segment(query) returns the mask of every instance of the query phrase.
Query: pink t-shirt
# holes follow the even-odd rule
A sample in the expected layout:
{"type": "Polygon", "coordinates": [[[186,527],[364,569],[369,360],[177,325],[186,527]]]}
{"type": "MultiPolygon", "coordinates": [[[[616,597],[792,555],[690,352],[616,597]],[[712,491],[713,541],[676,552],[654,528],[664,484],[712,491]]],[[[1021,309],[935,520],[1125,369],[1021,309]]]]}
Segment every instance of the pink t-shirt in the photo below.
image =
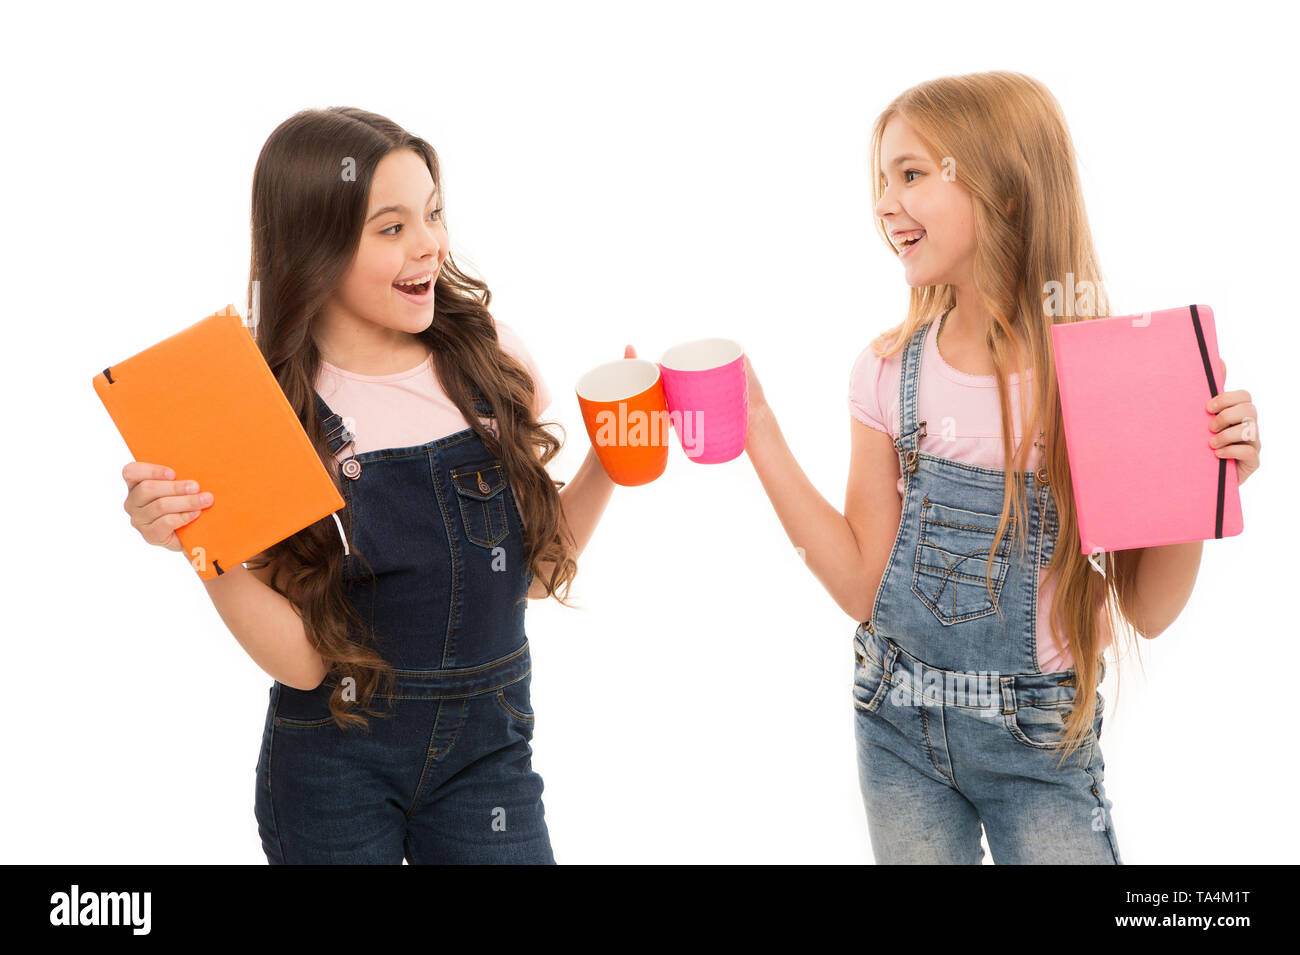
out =
{"type": "MultiPolygon", "coordinates": [[[[919,441],[920,451],[985,468],[1005,469],[996,376],[969,375],[950,366],[942,357],[936,344],[940,319],[934,319],[926,335],[920,366],[916,419],[927,421],[926,433],[919,441]]],[[[851,416],[866,425],[898,439],[900,431],[899,391],[903,350],[882,361],[869,346],[857,357],[850,376],[849,405],[851,416]]],[[[1037,637],[1039,664],[1043,673],[1073,668],[1073,659],[1068,648],[1060,649],[1052,638],[1049,623],[1056,580],[1046,581],[1046,569],[1040,570],[1037,637]]],[[[1008,375],[1010,403],[1017,447],[1023,438],[1017,374],[1008,375]]],[[[1111,643],[1110,625],[1103,615],[1100,626],[1101,640],[1099,651],[1111,643]]],[[[1026,399],[1033,401],[1032,377],[1026,384],[1026,399]]],[[[1040,461],[1037,455],[1031,455],[1029,467],[1036,467],[1040,461]]],[[[897,486],[901,500],[905,480],[900,476],[897,486]]]]}
{"type": "MultiPolygon", "coordinates": [[[[335,456],[340,462],[353,455],[380,449],[419,446],[466,429],[469,424],[438,382],[431,355],[415,368],[387,375],[363,375],[342,369],[321,360],[315,388],[333,411],[345,419],[355,437],[355,442],[343,446],[335,456]]],[[[502,349],[521,362],[533,376],[537,400],[535,412],[538,417],[551,405],[552,395],[542,375],[516,332],[506,324],[496,320],[495,324],[502,349]]],[[[496,419],[482,418],[481,422],[495,433],[496,419]]]]}

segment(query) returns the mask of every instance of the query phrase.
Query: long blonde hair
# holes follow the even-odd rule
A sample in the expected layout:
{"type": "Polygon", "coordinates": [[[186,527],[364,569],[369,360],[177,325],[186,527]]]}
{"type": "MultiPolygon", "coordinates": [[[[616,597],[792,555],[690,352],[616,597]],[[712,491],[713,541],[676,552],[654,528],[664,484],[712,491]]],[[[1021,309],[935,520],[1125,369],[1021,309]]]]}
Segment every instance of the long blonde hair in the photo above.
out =
{"type": "MultiPolygon", "coordinates": [[[[1051,324],[1108,317],[1109,311],[1083,200],[1073,144],[1060,105],[1043,84],[1020,73],[1000,71],[939,78],[904,91],[878,116],[871,139],[873,206],[883,193],[880,148],[885,127],[895,116],[905,121],[972,197],[976,240],[973,270],[976,291],[991,316],[986,342],[996,373],[1007,475],[1002,512],[990,554],[996,553],[1013,513],[1020,516],[1015,527],[1028,527],[1023,482],[1032,440],[1013,450],[1008,375],[1031,366],[1034,402],[1022,433],[1031,438],[1043,432],[1044,460],[1058,512],[1060,530],[1047,573],[1059,575],[1049,625],[1059,641],[1062,634],[1076,664],[1075,698],[1058,750],[1062,761],[1086,742],[1094,719],[1099,677],[1099,623],[1108,615],[1117,648],[1123,633],[1136,649],[1138,632],[1124,607],[1130,607],[1140,550],[1119,551],[1105,556],[1106,576],[1097,573],[1078,546],[1079,536],[1051,344],[1051,324]],[[1071,294],[1062,315],[1056,307],[1061,289],[1071,294]],[[1025,362],[1017,338],[1027,341],[1030,361],[1025,362]],[[1072,295],[1081,290],[1078,310],[1072,295]]],[[[873,342],[873,350],[884,358],[899,352],[918,328],[956,304],[955,288],[945,285],[912,288],[906,320],[873,342]]],[[[1019,407],[1026,410],[1025,374],[1019,375],[1019,407]]],[[[888,247],[894,251],[882,219],[876,218],[878,231],[888,247]]],[[[1026,534],[1015,534],[1023,556],[1026,534]]],[[[992,596],[989,566],[985,581],[992,596]]]]}

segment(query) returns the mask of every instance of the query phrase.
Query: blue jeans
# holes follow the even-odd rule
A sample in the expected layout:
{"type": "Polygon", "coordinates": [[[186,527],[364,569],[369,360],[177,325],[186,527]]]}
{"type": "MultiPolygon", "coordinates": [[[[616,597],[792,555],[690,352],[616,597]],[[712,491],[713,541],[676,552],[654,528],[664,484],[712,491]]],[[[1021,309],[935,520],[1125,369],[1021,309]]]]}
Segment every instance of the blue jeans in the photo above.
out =
{"type": "MultiPolygon", "coordinates": [[[[543,781],[530,765],[534,717],[529,704],[530,660],[527,646],[487,666],[443,671],[400,671],[392,700],[393,716],[370,718],[372,731],[340,730],[327,714],[332,680],[311,692],[274,683],[257,771],[255,812],[264,849],[271,864],[400,864],[404,857],[412,864],[554,863],[541,800],[543,781]]],[[[388,697],[375,705],[382,710],[388,697]]]]}
{"type": "Polygon", "coordinates": [[[1104,762],[1099,745],[1104,701],[1098,692],[1091,739],[1060,768],[1055,743],[1074,702],[1073,672],[986,677],[928,666],[861,625],[855,635],[855,676],[853,692],[860,783],[867,812],[870,837],[877,864],[982,863],[981,823],[996,864],[1119,864],[1121,860],[1104,788],[1104,762]]]}

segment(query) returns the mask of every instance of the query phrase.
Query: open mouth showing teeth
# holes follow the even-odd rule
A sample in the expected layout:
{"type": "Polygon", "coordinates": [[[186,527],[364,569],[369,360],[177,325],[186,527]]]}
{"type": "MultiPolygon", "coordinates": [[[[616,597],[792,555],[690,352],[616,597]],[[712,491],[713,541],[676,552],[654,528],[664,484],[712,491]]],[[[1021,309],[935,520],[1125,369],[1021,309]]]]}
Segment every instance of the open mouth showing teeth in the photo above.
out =
{"type": "Polygon", "coordinates": [[[923,231],[907,239],[903,240],[900,244],[900,248],[907,248],[917,243],[927,234],[923,231]]]}
{"type": "Polygon", "coordinates": [[[401,291],[414,296],[422,296],[428,292],[432,279],[428,279],[418,284],[394,283],[394,287],[401,291]]]}

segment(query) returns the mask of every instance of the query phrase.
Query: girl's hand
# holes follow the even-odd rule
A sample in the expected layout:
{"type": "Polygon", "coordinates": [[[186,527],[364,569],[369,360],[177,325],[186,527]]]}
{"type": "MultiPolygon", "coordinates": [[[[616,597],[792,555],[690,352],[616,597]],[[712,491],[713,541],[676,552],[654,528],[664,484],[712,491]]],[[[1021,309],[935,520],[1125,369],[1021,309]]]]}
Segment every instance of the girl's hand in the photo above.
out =
{"type": "Polygon", "coordinates": [[[745,359],[748,393],[749,421],[749,432],[753,434],[755,422],[767,414],[769,410],[763,389],[755,373],[747,355],[745,359]]]}
{"type": "Polygon", "coordinates": [[[200,493],[196,482],[170,480],[175,476],[173,471],[165,466],[134,461],[124,467],[122,474],[128,488],[124,509],[131,519],[131,523],[147,542],[174,551],[181,551],[184,547],[175,533],[176,528],[183,526],[197,517],[201,510],[212,504],[213,496],[208,492],[200,493]]]}
{"type": "Polygon", "coordinates": [[[745,355],[745,363],[748,386],[748,403],[751,410],[766,407],[766,400],[762,387],[754,371],[747,355],[745,355]]]}
{"type": "MultiPolygon", "coordinates": [[[[1259,467],[1259,452],[1261,447],[1257,424],[1257,410],[1251,402],[1249,393],[1244,390],[1224,391],[1207,402],[1206,411],[1214,415],[1208,424],[1212,433],[1209,442],[1219,458],[1235,458],[1239,485],[1259,467]]],[[[1226,363],[1220,363],[1226,382],[1226,363]]]]}

